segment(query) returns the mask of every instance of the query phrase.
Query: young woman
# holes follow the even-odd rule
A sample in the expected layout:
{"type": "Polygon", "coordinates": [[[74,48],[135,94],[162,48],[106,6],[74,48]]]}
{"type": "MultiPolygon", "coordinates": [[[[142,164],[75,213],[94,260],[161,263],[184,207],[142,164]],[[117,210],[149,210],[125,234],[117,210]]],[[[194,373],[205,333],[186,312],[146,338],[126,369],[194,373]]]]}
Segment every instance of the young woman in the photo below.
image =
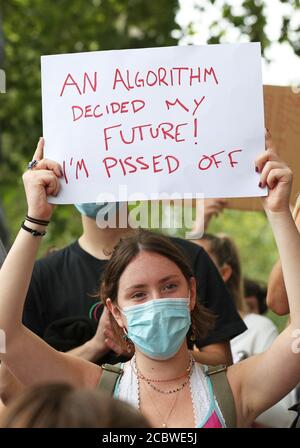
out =
{"type": "MultiPolygon", "coordinates": [[[[135,346],[136,356],[124,366],[124,374],[118,384],[115,395],[125,398],[126,392],[135,397],[135,404],[149,420],[151,426],[186,427],[216,427],[224,426],[223,418],[211,392],[210,385],[201,366],[191,359],[185,337],[189,329],[196,302],[195,280],[172,253],[177,249],[149,250],[138,242],[128,245],[125,240],[120,242],[107,266],[102,292],[110,291],[111,297],[105,296],[105,302],[121,330],[130,337],[135,346]],[[120,263],[126,256],[129,262],[119,269],[120,263]],[[115,279],[111,286],[106,283],[105,278],[115,279]]],[[[60,167],[57,163],[44,159],[32,170],[28,170],[23,177],[28,204],[28,218],[20,231],[10,252],[0,272],[0,327],[6,338],[6,352],[1,354],[2,359],[22,383],[29,385],[39,382],[64,381],[79,387],[96,388],[102,373],[100,366],[56,351],[22,325],[22,310],[35,258],[44,229],[43,224],[51,218],[53,207],[47,201],[47,195],[56,195],[59,190],[60,167]]],[[[300,303],[299,299],[300,279],[298,268],[300,261],[300,238],[289,210],[289,200],[292,178],[292,173],[271,150],[266,150],[256,161],[256,168],[260,173],[260,186],[269,186],[269,195],[262,200],[275,235],[282,262],[291,315],[290,325],[277,339],[267,352],[250,358],[228,368],[227,376],[235,401],[238,427],[248,426],[259,414],[285,396],[300,380],[300,355],[295,348],[295,332],[300,326],[300,303]]],[[[200,323],[193,319],[197,330],[203,331],[208,317],[205,310],[200,310],[200,323]]],[[[164,248],[163,237],[157,237],[164,248]]]]}

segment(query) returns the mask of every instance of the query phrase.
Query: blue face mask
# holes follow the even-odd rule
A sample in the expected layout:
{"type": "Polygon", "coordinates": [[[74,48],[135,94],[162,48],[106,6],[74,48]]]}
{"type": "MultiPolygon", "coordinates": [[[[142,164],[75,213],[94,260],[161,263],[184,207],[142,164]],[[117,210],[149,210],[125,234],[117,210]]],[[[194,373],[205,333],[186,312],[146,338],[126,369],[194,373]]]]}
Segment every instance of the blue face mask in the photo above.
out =
{"type": "Polygon", "coordinates": [[[189,306],[190,300],[187,298],[172,299],[166,298],[164,299],[154,299],[145,303],[124,308],[121,312],[126,316],[128,328],[127,335],[138,349],[150,358],[154,359],[163,360],[173,357],[179,350],[187,334],[191,324],[191,320],[189,306]]]}
{"type": "Polygon", "coordinates": [[[118,202],[111,202],[107,203],[100,204],[94,203],[86,203],[74,204],[78,211],[83,215],[96,220],[97,216],[101,219],[110,214],[114,211],[117,213],[119,209],[120,203],[118,202]]]}

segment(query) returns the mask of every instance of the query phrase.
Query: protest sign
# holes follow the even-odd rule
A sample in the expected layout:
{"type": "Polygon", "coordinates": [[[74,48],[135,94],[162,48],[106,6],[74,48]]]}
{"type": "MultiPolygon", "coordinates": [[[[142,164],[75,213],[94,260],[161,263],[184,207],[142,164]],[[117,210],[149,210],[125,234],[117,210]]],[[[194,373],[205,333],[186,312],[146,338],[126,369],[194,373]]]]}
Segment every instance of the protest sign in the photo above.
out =
{"type": "Polygon", "coordinates": [[[264,148],[264,132],[260,45],[256,43],[157,48],[80,53],[63,55],[42,56],[43,133],[45,140],[45,156],[61,163],[64,175],[61,191],[57,198],[52,198],[51,203],[62,203],[160,199],[163,192],[171,195],[176,192],[180,197],[238,197],[261,196],[266,193],[258,187],[259,178],[254,166],[254,159],[264,148]]]}

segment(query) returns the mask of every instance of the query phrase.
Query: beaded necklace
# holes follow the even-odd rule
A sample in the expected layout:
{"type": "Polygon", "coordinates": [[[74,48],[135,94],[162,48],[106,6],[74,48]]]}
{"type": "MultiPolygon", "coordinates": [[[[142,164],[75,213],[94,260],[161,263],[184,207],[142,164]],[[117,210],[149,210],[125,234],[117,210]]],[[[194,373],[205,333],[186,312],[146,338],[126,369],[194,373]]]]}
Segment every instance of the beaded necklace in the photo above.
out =
{"type": "Polygon", "coordinates": [[[192,356],[191,355],[189,365],[184,374],[179,377],[167,380],[158,380],[150,379],[144,376],[140,371],[137,366],[136,362],[136,358],[134,356],[134,365],[133,365],[131,360],[131,365],[134,373],[138,379],[145,381],[149,386],[157,392],[167,395],[169,394],[176,393],[182,390],[188,383],[189,382],[193,366],[194,366],[194,360],[192,356]],[[177,380],[182,378],[184,377],[187,376],[187,379],[179,386],[166,391],[160,389],[152,383],[155,382],[168,382],[177,380]]]}

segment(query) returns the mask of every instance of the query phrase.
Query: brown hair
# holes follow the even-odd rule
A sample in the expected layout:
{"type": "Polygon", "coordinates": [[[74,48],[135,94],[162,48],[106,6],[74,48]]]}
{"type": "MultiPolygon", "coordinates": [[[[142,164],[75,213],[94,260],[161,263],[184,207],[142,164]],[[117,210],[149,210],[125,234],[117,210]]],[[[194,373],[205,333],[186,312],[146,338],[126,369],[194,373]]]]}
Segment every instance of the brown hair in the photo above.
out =
{"type": "Polygon", "coordinates": [[[249,297],[254,296],[257,300],[258,307],[259,313],[261,315],[266,313],[268,309],[266,301],[267,292],[267,288],[265,284],[264,283],[260,281],[254,280],[248,278],[244,278],[244,292],[245,292],[244,296],[246,300],[249,297]]]}
{"type": "Polygon", "coordinates": [[[7,408],[3,410],[0,416],[0,428],[150,428],[149,423],[140,413],[127,403],[112,398],[109,394],[94,390],[76,389],[70,385],[57,383],[55,384],[43,384],[34,386],[26,389],[24,393],[13,401],[7,408]]]}
{"type": "Polygon", "coordinates": [[[228,235],[222,234],[213,235],[211,234],[203,234],[202,240],[209,242],[209,252],[214,255],[220,268],[226,264],[230,266],[232,270],[232,273],[229,279],[226,283],[226,285],[232,296],[235,302],[236,308],[241,311],[245,310],[244,294],[242,274],[241,264],[238,250],[233,240],[228,235]]]}
{"type": "MultiPolygon", "coordinates": [[[[100,291],[100,297],[104,304],[106,304],[106,299],[109,298],[116,303],[118,294],[120,278],[125,269],[135,258],[142,251],[157,253],[175,263],[189,284],[194,275],[188,261],[178,247],[173,244],[170,239],[162,235],[144,230],[138,230],[122,238],[115,247],[112,256],[107,265],[102,277],[102,281],[100,291]]],[[[213,328],[215,321],[215,317],[210,311],[200,304],[197,297],[196,304],[191,314],[192,325],[188,337],[193,333],[194,337],[201,341],[207,336],[208,331],[213,328]]],[[[126,344],[124,343],[122,331],[110,313],[111,323],[115,332],[118,337],[118,342],[124,349],[126,344]]]]}

